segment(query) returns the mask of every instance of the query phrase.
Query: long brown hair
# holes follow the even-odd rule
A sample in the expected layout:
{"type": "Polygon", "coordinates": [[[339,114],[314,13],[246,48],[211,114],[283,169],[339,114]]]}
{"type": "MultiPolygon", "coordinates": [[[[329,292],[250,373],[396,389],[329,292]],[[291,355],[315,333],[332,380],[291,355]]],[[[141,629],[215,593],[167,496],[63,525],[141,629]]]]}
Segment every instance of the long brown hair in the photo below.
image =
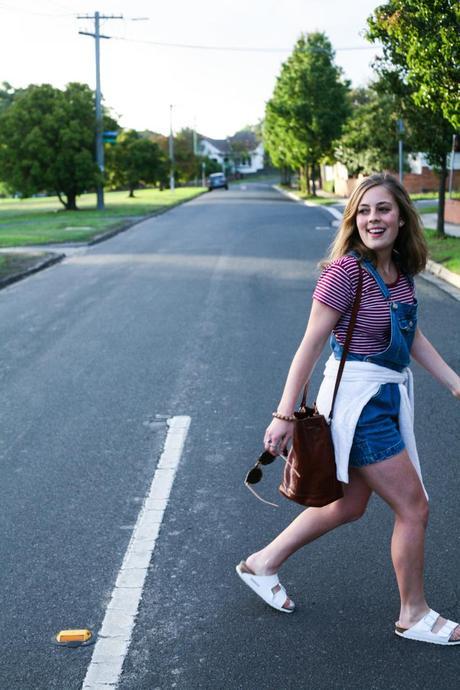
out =
{"type": "Polygon", "coordinates": [[[360,238],[356,222],[356,218],[358,207],[365,192],[375,186],[384,186],[393,196],[399,208],[400,219],[405,222],[400,228],[394,247],[398,264],[402,272],[411,275],[415,275],[424,269],[427,261],[428,251],[420,218],[407,192],[400,182],[392,176],[386,173],[372,175],[362,180],[352,193],[345,208],[342,221],[336,236],[330,248],[328,257],[322,262],[322,267],[354,250],[373,263],[376,264],[376,256],[374,251],[366,247],[360,238]]]}

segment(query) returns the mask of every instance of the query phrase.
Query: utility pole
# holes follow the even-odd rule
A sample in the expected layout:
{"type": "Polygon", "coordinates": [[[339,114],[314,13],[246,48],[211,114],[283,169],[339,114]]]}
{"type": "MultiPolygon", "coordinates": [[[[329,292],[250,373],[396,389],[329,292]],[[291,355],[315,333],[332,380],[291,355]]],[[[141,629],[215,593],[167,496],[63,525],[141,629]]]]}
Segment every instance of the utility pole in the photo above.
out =
{"type": "Polygon", "coordinates": [[[172,117],[173,109],[173,105],[170,105],[170,124],[169,147],[170,169],[170,190],[174,191],[175,187],[174,172],[174,151],[173,128],[172,117]]]}
{"type": "Polygon", "coordinates": [[[399,181],[402,185],[403,181],[403,142],[404,124],[402,119],[397,119],[397,129],[399,136],[398,146],[399,156],[399,181]]]}
{"type": "Polygon", "coordinates": [[[79,34],[91,36],[95,39],[96,75],[96,161],[101,175],[101,179],[98,183],[97,188],[97,210],[104,210],[104,202],[103,181],[102,177],[104,172],[103,124],[101,100],[100,65],[100,39],[110,39],[110,36],[100,34],[100,19],[123,19],[122,15],[114,16],[101,15],[97,11],[92,15],[81,15],[76,18],[81,19],[93,19],[95,28],[94,33],[79,31],[79,34]]]}
{"type": "Polygon", "coordinates": [[[460,152],[460,134],[453,134],[452,139],[452,147],[450,163],[449,182],[449,198],[452,199],[453,180],[454,166],[455,159],[456,153],[460,152]]]}
{"type": "MultiPolygon", "coordinates": [[[[196,116],[194,117],[193,136],[193,154],[195,159],[194,161],[194,165],[196,165],[196,158],[198,155],[197,130],[196,132],[196,116]]],[[[195,186],[198,186],[198,175],[199,173],[197,169],[195,170],[197,170],[195,178],[195,186]]]]}

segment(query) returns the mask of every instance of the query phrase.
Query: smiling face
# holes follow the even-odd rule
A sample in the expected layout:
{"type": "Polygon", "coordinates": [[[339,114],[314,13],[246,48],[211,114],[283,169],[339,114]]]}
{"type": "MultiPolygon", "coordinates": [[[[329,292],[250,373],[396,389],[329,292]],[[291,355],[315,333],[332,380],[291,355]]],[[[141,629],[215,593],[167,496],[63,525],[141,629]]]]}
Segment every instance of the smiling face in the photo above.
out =
{"type": "Polygon", "coordinates": [[[358,206],[356,216],[356,223],[361,240],[367,248],[371,249],[377,253],[391,253],[402,223],[397,203],[391,192],[383,185],[378,185],[367,190],[363,195],[358,206]]]}

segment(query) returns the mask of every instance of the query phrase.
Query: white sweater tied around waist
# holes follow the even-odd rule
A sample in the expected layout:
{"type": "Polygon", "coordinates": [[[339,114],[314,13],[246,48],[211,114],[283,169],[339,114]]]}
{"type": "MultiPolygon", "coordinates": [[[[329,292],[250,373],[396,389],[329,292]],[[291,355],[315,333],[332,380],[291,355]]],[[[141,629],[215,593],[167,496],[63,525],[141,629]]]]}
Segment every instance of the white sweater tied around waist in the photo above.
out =
{"type": "MultiPolygon", "coordinates": [[[[386,383],[398,383],[400,394],[399,425],[400,433],[411,461],[420,479],[426,496],[427,492],[424,487],[414,433],[414,414],[413,375],[408,367],[400,372],[368,362],[348,360],[346,362],[335,403],[331,425],[338,479],[348,484],[349,478],[348,466],[350,452],[357,423],[363,408],[371,398],[377,394],[380,386],[386,383]]],[[[319,390],[316,402],[319,413],[328,418],[330,411],[336,378],[340,362],[332,354],[325,364],[324,377],[319,390]]]]}

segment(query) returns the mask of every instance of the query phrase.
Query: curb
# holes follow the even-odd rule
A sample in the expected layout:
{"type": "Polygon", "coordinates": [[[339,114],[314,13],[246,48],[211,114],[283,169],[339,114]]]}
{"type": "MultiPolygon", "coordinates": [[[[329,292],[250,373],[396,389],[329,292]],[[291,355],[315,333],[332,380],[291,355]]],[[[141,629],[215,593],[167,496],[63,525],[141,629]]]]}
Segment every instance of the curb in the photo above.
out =
{"type": "Polygon", "coordinates": [[[64,259],[66,255],[63,253],[58,254],[56,253],[48,253],[47,257],[39,261],[35,264],[27,269],[23,270],[0,279],[0,289],[1,289],[28,276],[38,272],[55,264],[58,263],[64,259]]]}
{"type": "MultiPolygon", "coordinates": [[[[447,289],[442,283],[447,283],[455,288],[460,289],[460,275],[448,270],[440,264],[431,260],[427,260],[426,269],[424,273],[420,274],[422,278],[429,280],[428,274],[432,274],[438,281],[431,280],[430,282],[434,282],[439,287],[458,299],[460,299],[451,289],[447,289]]],[[[272,185],[276,190],[295,201],[304,205],[312,207],[321,208],[327,211],[337,220],[342,220],[342,214],[336,209],[309,201],[302,200],[293,193],[288,192],[277,185],[272,185]]]]}
{"type": "MultiPolygon", "coordinates": [[[[61,243],[64,250],[68,247],[88,247],[97,244],[117,235],[148,219],[161,215],[170,211],[179,206],[192,201],[200,197],[209,190],[204,190],[192,198],[178,201],[172,205],[162,209],[160,209],[135,220],[122,225],[121,227],[104,232],[97,235],[87,242],[61,243]]],[[[48,253],[48,257],[29,268],[23,271],[19,271],[4,278],[0,278],[0,289],[20,280],[27,277],[32,274],[45,269],[61,261],[66,257],[66,253],[48,253]]],[[[44,244],[39,246],[45,248],[50,245],[44,244]]],[[[13,249],[18,249],[18,246],[13,249]]]]}
{"type": "Polygon", "coordinates": [[[126,224],[119,228],[110,230],[95,236],[88,242],[76,243],[71,246],[91,246],[97,244],[123,232],[144,221],[168,212],[179,206],[192,201],[200,197],[204,194],[208,193],[208,189],[198,194],[191,199],[187,199],[178,201],[172,205],[162,209],[153,212],[126,224]]]}
{"type": "Polygon", "coordinates": [[[449,283],[460,290],[460,275],[457,274],[447,269],[440,264],[435,262],[431,260],[427,260],[426,270],[437,277],[449,283]]]}

